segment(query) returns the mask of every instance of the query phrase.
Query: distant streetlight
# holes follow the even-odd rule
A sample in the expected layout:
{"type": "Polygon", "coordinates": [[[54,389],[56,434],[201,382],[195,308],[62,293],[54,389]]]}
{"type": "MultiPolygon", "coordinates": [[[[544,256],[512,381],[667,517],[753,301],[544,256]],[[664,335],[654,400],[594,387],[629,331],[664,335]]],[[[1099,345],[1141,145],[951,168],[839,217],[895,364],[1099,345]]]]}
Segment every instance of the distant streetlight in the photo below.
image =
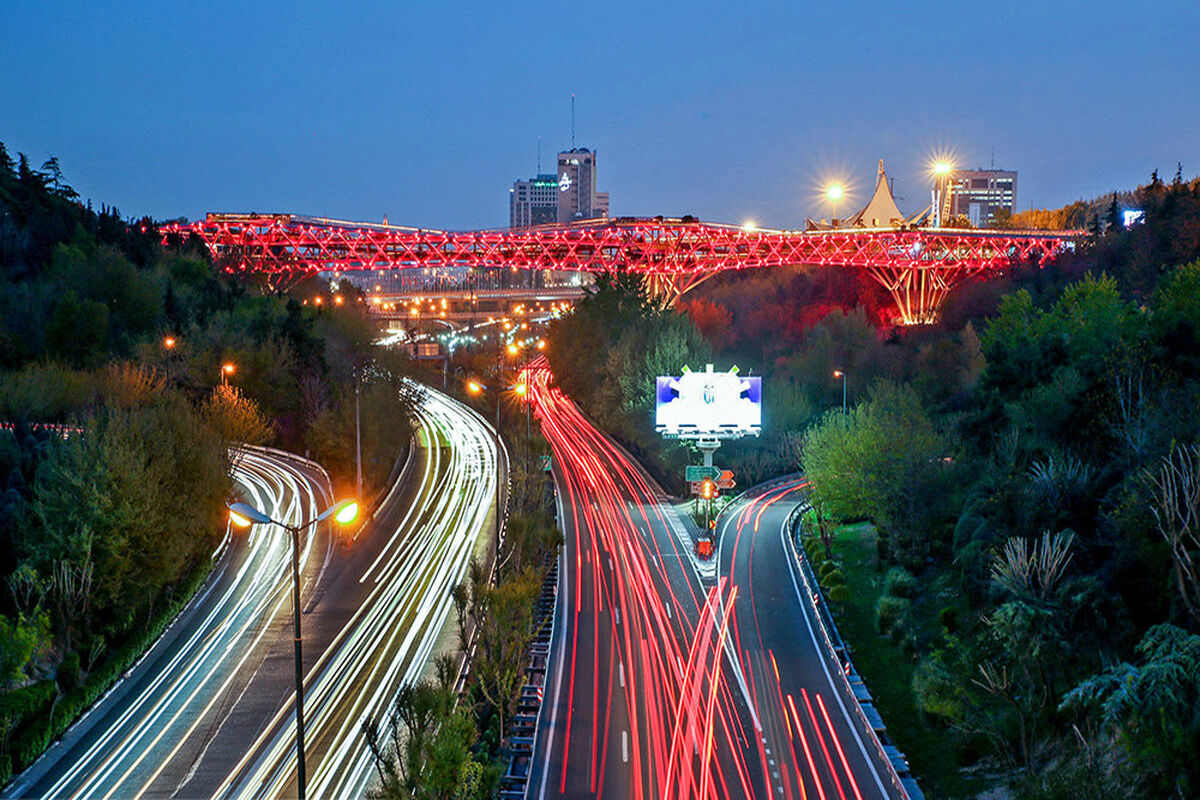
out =
{"type": "Polygon", "coordinates": [[[833,183],[826,187],[825,196],[831,207],[831,223],[836,223],[837,217],[837,209],[839,201],[845,196],[845,189],[843,185],[839,183],[833,183]]]}
{"type": "Polygon", "coordinates": [[[295,708],[297,728],[298,796],[302,800],[306,797],[306,777],[304,749],[303,683],[301,622],[300,617],[299,548],[300,534],[307,529],[331,517],[340,525],[351,524],[358,516],[359,506],[357,500],[347,499],[334,504],[308,522],[293,526],[274,519],[255,507],[243,502],[236,502],[228,505],[230,522],[240,527],[248,527],[252,524],[274,524],[289,532],[292,539],[292,571],[296,699],[295,708]]]}
{"type": "Polygon", "coordinates": [[[933,208],[932,219],[934,228],[940,228],[944,224],[943,213],[943,208],[949,200],[950,185],[954,169],[954,164],[947,160],[941,159],[934,162],[931,166],[931,171],[934,177],[934,184],[932,200],[933,208]]]}
{"type": "Polygon", "coordinates": [[[166,353],[165,363],[166,381],[168,388],[171,383],[171,359],[173,351],[176,345],[176,339],[172,336],[165,336],[162,343],[166,353]]]}
{"type": "Polygon", "coordinates": [[[221,385],[226,385],[228,377],[234,374],[236,368],[234,364],[227,361],[226,363],[222,364],[220,373],[221,385]]]}
{"type": "Polygon", "coordinates": [[[757,231],[757,224],[752,220],[748,220],[743,223],[742,228],[744,232],[751,233],[757,231]]]}
{"type": "Polygon", "coordinates": [[[846,413],[847,403],[846,380],[846,373],[840,369],[835,369],[832,375],[836,378],[840,378],[842,382],[843,395],[842,400],[842,411],[844,415],[846,413]]]}

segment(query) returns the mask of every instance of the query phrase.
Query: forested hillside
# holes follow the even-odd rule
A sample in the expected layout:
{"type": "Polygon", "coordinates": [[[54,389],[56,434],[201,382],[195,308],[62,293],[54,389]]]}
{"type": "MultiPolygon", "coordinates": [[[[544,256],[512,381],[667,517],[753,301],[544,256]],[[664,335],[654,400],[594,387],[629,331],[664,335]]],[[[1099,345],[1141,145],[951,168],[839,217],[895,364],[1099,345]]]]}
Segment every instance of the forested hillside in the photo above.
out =
{"type": "Polygon", "coordinates": [[[124,219],[115,208],[81,203],[53,158],[35,170],[23,154],[14,161],[0,143],[0,525],[0,779],[27,765],[144,650],[206,573],[226,526],[224,505],[232,496],[231,457],[239,444],[271,444],[309,453],[327,465],[342,491],[353,489],[354,375],[360,374],[367,492],[381,488],[411,432],[398,382],[406,364],[381,360],[372,347],[373,327],[354,295],[316,307],[225,280],[202,249],[162,250],[152,221],[124,219]]]}

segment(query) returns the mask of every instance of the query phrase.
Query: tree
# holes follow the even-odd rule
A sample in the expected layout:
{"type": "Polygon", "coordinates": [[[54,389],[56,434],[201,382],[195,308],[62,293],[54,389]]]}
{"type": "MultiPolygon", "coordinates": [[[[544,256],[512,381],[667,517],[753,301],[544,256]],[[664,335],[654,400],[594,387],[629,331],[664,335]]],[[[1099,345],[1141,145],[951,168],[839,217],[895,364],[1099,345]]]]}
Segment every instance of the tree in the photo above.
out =
{"type": "Polygon", "coordinates": [[[1105,215],[1105,226],[1106,232],[1114,234],[1124,229],[1123,220],[1120,207],[1118,200],[1117,194],[1114,190],[1112,198],[1105,215]]]}
{"type": "Polygon", "coordinates": [[[1200,637],[1175,626],[1161,624],[1149,628],[1136,648],[1137,664],[1121,663],[1084,680],[1063,698],[1059,709],[1075,712],[1096,723],[1101,729],[1115,734],[1122,749],[1131,757],[1139,772],[1139,786],[1127,786],[1128,796],[1163,797],[1195,797],[1200,789],[1200,771],[1196,757],[1200,747],[1200,637]]]}
{"type": "Polygon", "coordinates": [[[379,800],[406,800],[413,798],[436,800],[452,800],[474,797],[479,789],[482,767],[471,758],[470,747],[475,742],[475,731],[470,721],[454,707],[453,660],[442,656],[437,663],[438,681],[425,680],[401,687],[387,717],[386,731],[381,731],[377,722],[363,722],[363,729],[368,747],[372,754],[380,783],[370,796],[379,800]]]}
{"type": "Polygon", "coordinates": [[[1193,445],[1173,446],[1168,454],[1164,456],[1157,472],[1151,476],[1154,505],[1152,509],[1159,531],[1170,547],[1174,585],[1186,615],[1193,626],[1200,627],[1200,447],[1193,445]]]}
{"type": "Polygon", "coordinates": [[[913,389],[883,382],[872,389],[869,399],[846,414],[833,410],[805,434],[801,447],[801,467],[812,484],[812,498],[833,516],[842,519],[870,516],[880,530],[883,555],[907,564],[921,565],[927,555],[948,544],[950,509],[954,507],[954,450],[950,439],[936,428],[913,389]]]}

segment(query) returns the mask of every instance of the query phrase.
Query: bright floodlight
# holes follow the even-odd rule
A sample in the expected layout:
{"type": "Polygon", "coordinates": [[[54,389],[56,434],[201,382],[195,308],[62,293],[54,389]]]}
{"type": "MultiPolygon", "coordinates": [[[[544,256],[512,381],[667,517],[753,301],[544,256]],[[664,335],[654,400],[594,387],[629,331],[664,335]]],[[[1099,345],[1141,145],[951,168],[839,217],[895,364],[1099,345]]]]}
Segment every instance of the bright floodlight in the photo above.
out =
{"type": "Polygon", "coordinates": [[[526,396],[527,388],[525,383],[520,383],[514,386],[514,392],[521,396],[526,396]]]}
{"type": "Polygon", "coordinates": [[[226,363],[222,365],[223,372],[227,375],[232,374],[235,370],[235,365],[231,363],[226,363]]]}
{"type": "Polygon", "coordinates": [[[546,342],[543,338],[537,341],[537,349],[544,350],[546,346],[546,342]]]}
{"type": "Polygon", "coordinates": [[[342,525],[346,525],[352,522],[357,518],[359,511],[359,505],[357,501],[353,500],[343,500],[331,508],[326,513],[332,512],[332,516],[336,522],[342,525]]]}
{"type": "Polygon", "coordinates": [[[836,201],[841,199],[845,193],[844,187],[840,184],[835,183],[828,186],[826,190],[826,197],[831,201],[836,201]]]}
{"type": "Polygon", "coordinates": [[[227,506],[230,513],[230,521],[234,524],[240,527],[247,527],[254,523],[263,524],[270,523],[272,520],[268,515],[250,505],[243,502],[235,502],[227,506]]]}
{"type": "Polygon", "coordinates": [[[520,349],[518,345],[514,343],[507,345],[507,350],[510,355],[516,355],[519,353],[520,349]]]}
{"type": "Polygon", "coordinates": [[[833,372],[833,376],[836,378],[840,378],[844,375],[843,371],[839,369],[835,369],[833,372]]]}
{"type": "Polygon", "coordinates": [[[944,176],[950,174],[953,170],[953,165],[947,161],[939,161],[934,163],[933,168],[934,175],[944,176]]]}
{"type": "Polygon", "coordinates": [[[757,228],[756,223],[752,220],[747,220],[742,226],[744,231],[749,232],[754,232],[757,228]]]}
{"type": "Polygon", "coordinates": [[[474,380],[470,380],[467,384],[468,391],[473,394],[478,394],[484,389],[483,385],[478,382],[474,380]]]}

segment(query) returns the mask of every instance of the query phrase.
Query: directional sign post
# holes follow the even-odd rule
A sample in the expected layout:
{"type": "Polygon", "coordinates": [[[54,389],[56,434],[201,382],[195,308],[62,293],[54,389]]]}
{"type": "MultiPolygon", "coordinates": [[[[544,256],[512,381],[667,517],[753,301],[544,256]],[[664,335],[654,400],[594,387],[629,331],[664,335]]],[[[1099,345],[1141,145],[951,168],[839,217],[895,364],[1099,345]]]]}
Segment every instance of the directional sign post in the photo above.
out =
{"type": "Polygon", "coordinates": [[[715,481],[718,488],[724,490],[728,490],[734,488],[736,485],[734,478],[733,472],[729,470],[722,470],[719,476],[716,476],[715,481]]]}
{"type": "Polygon", "coordinates": [[[718,480],[722,474],[722,469],[712,466],[690,465],[685,467],[685,480],[697,483],[706,479],[718,480]]]}

